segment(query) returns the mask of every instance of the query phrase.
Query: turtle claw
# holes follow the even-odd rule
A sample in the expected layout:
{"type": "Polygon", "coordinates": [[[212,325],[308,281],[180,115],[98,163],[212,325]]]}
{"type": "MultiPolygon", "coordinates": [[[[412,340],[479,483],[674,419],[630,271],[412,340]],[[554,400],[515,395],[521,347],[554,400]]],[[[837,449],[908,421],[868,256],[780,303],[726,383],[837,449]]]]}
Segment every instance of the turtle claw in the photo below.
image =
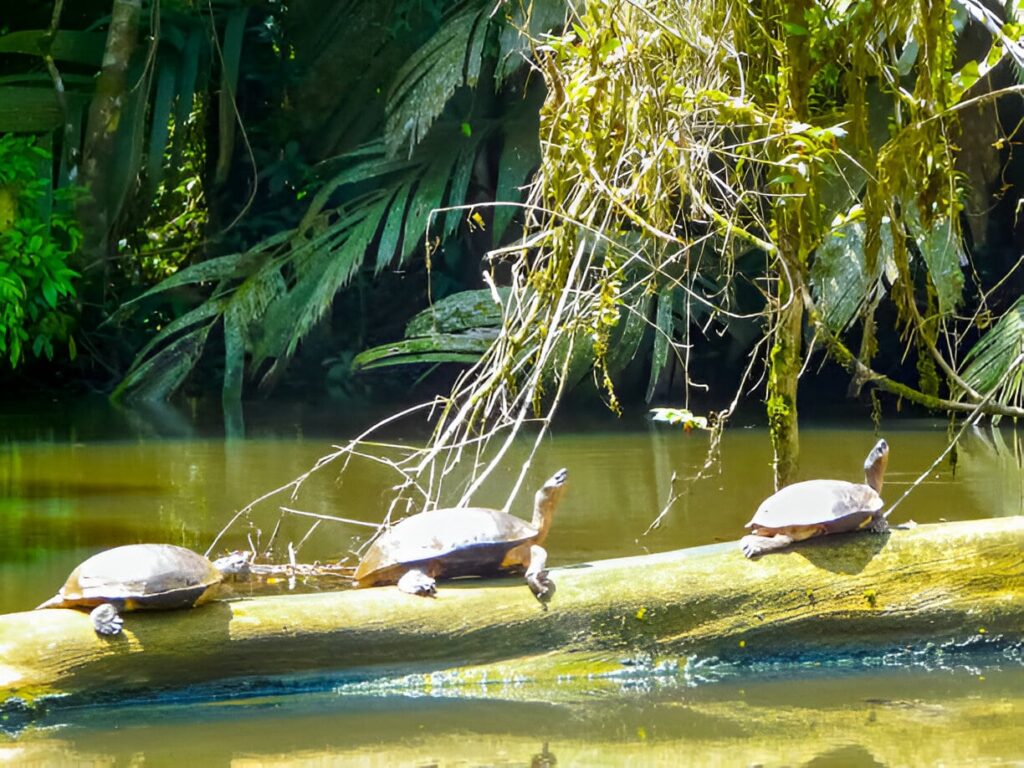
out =
{"type": "Polygon", "coordinates": [[[118,634],[122,631],[123,621],[115,606],[109,603],[103,603],[91,611],[90,616],[94,626],[95,631],[99,634],[105,636],[113,636],[118,634]]]}
{"type": "Polygon", "coordinates": [[[526,578],[529,586],[532,592],[537,599],[546,608],[554,595],[556,590],[556,585],[548,576],[547,570],[544,570],[538,573],[533,573],[527,574],[526,578]]]}
{"type": "Polygon", "coordinates": [[[886,518],[882,516],[878,516],[872,523],[868,525],[867,530],[876,534],[883,534],[890,531],[890,527],[886,518]]]}
{"type": "Polygon", "coordinates": [[[398,589],[409,594],[427,597],[431,597],[436,596],[436,583],[435,579],[420,570],[413,569],[408,571],[401,577],[397,583],[398,589]]]}
{"type": "Polygon", "coordinates": [[[555,593],[555,584],[549,577],[546,568],[547,553],[540,545],[532,545],[530,549],[530,563],[525,575],[526,580],[535,597],[546,607],[555,593]]]}
{"type": "Polygon", "coordinates": [[[741,539],[740,544],[743,554],[748,558],[752,559],[771,551],[783,548],[791,544],[795,541],[787,535],[777,534],[773,536],[747,535],[741,539]]]}

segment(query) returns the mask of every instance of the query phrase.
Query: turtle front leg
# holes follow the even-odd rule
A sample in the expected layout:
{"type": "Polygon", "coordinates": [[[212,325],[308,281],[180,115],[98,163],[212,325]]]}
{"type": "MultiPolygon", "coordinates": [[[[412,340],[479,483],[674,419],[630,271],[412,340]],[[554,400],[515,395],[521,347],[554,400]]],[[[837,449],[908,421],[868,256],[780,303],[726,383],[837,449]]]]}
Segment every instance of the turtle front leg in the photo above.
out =
{"type": "Polygon", "coordinates": [[[530,561],[525,576],[529,586],[535,597],[546,606],[553,596],[556,588],[554,583],[549,577],[546,568],[547,551],[539,545],[532,545],[530,549],[530,561]]]}
{"type": "Polygon", "coordinates": [[[90,616],[94,626],[95,631],[99,634],[105,636],[113,636],[118,634],[122,631],[123,621],[122,617],[118,614],[118,609],[112,603],[102,603],[91,611],[90,616]]]}
{"type": "Polygon", "coordinates": [[[769,552],[786,547],[794,543],[794,539],[781,533],[771,537],[755,535],[744,536],[740,541],[741,548],[745,556],[749,558],[754,558],[769,552]]]}
{"type": "Polygon", "coordinates": [[[398,589],[409,594],[427,597],[431,597],[436,595],[436,582],[434,578],[424,571],[417,569],[410,569],[401,577],[397,583],[398,589]]]}
{"type": "Polygon", "coordinates": [[[891,530],[886,517],[879,515],[867,526],[867,530],[872,533],[881,534],[889,532],[891,530]]]}

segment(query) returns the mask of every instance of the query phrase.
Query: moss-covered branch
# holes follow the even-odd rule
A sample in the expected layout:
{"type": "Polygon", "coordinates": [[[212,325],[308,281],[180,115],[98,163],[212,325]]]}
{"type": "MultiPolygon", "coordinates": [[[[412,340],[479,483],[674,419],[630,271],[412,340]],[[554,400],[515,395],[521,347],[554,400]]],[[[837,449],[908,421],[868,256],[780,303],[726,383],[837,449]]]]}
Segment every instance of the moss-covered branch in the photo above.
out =
{"type": "Polygon", "coordinates": [[[859,386],[870,384],[890,393],[923,406],[931,410],[964,413],[976,413],[1024,419],[1024,409],[991,401],[991,397],[984,398],[981,402],[963,402],[930,395],[879,373],[863,363],[828,327],[822,320],[808,289],[804,286],[804,303],[807,308],[809,318],[830,356],[853,376],[859,386]]]}
{"type": "Polygon", "coordinates": [[[36,611],[0,616],[0,705],[41,703],[66,695],[71,702],[180,688],[189,684],[214,682],[228,689],[242,680],[298,674],[356,678],[456,669],[467,681],[498,680],[505,674],[538,677],[611,671],[623,657],[638,653],[677,658],[691,654],[752,657],[813,651],[841,652],[976,635],[980,630],[1019,636],[1024,623],[1024,518],[1014,518],[924,526],[883,536],[860,534],[808,542],[787,553],[746,561],[735,542],[553,570],[558,591],[546,612],[519,579],[443,585],[436,599],[415,598],[391,588],[222,601],[193,610],[127,615],[122,638],[98,638],[85,612],[69,610],[36,611]],[[580,660],[605,658],[604,668],[580,660]]]}

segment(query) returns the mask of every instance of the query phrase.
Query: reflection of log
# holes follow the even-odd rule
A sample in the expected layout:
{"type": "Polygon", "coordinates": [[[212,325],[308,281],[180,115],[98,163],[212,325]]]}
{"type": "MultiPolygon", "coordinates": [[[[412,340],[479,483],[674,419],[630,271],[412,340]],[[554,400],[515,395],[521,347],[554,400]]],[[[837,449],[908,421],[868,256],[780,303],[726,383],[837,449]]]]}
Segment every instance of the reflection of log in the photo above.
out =
{"type": "Polygon", "coordinates": [[[71,610],[28,612],[0,617],[0,703],[66,694],[86,699],[102,694],[144,693],[200,682],[303,673],[349,678],[459,668],[466,679],[495,679],[506,673],[542,675],[610,671],[627,654],[666,656],[690,654],[748,657],[805,652],[875,650],[910,642],[1002,633],[1019,638],[1024,621],[1024,517],[922,526],[887,536],[860,534],[813,541],[751,563],[731,543],[553,570],[558,589],[549,611],[544,611],[520,579],[442,585],[437,599],[414,598],[391,588],[255,598],[217,603],[186,611],[127,615],[124,636],[109,641],[94,635],[87,614],[71,610]],[[548,651],[581,653],[532,660],[548,651]],[[594,667],[595,654],[607,662],[594,667]]]}
{"type": "MultiPolygon", "coordinates": [[[[559,766],[633,765],[770,766],[908,766],[1017,764],[1024,755],[1020,724],[1024,721],[1024,675],[1011,667],[986,679],[965,673],[864,675],[765,682],[747,679],[741,688],[727,684],[649,695],[631,691],[593,695],[590,681],[582,682],[569,706],[557,703],[423,697],[373,698],[327,694],[276,697],[248,707],[235,701],[186,710],[184,706],[104,709],[71,714],[72,728],[28,730],[8,742],[0,731],[0,765],[105,765],[173,762],[179,765],[337,765],[360,768],[387,766],[526,766],[547,747],[559,766]]],[[[565,684],[527,688],[564,694],[565,684]]],[[[498,697],[521,689],[499,690],[498,697]]]]}

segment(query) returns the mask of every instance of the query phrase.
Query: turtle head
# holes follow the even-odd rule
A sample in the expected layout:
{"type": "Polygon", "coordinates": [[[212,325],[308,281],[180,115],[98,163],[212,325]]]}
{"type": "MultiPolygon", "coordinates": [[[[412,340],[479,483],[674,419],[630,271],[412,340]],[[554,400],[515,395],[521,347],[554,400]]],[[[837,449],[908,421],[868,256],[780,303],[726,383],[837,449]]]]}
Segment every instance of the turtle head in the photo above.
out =
{"type": "Polygon", "coordinates": [[[561,499],[566,487],[568,471],[563,467],[550,478],[545,483],[535,494],[535,504],[531,526],[539,532],[535,542],[539,544],[544,541],[550,528],[554,513],[561,499]]]}
{"type": "Polygon", "coordinates": [[[880,495],[883,483],[889,455],[889,447],[885,439],[880,439],[875,445],[865,460],[864,467],[866,483],[880,495]]]}
{"type": "Polygon", "coordinates": [[[231,576],[249,573],[251,563],[253,556],[253,552],[236,550],[214,561],[213,566],[224,576],[231,576]]]}

